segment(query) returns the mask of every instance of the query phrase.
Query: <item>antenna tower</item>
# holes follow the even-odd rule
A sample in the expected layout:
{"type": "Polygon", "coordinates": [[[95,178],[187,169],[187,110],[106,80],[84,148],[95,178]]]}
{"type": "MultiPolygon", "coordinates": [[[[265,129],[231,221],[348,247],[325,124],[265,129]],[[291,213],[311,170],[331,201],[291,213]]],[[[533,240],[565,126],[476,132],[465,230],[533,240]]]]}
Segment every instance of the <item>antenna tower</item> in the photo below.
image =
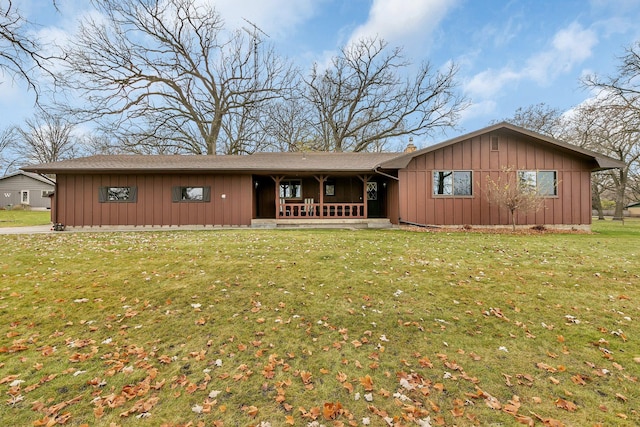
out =
{"type": "Polygon", "coordinates": [[[261,34],[269,38],[269,35],[261,29],[254,23],[250,21],[245,18],[242,19],[253,28],[252,29],[242,26],[243,30],[251,36],[253,40],[254,58],[254,84],[258,85],[257,84],[258,78],[258,46],[262,41],[260,36],[261,34]]]}

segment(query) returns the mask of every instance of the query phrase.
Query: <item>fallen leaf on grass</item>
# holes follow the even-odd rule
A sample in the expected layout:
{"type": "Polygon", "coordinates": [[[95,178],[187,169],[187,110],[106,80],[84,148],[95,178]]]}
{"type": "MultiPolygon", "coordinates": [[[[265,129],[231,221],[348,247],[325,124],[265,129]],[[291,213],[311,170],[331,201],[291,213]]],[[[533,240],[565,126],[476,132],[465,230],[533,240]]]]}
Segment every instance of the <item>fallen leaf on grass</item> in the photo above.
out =
{"type": "Polygon", "coordinates": [[[567,411],[572,412],[576,411],[577,410],[577,406],[572,402],[561,398],[558,398],[555,402],[556,407],[567,410],[567,411]]]}
{"type": "Polygon", "coordinates": [[[340,402],[327,402],[323,404],[323,409],[322,413],[324,418],[328,420],[332,420],[338,417],[342,412],[342,406],[340,402]]]}
{"type": "Polygon", "coordinates": [[[256,406],[250,405],[252,406],[243,406],[242,409],[249,417],[254,418],[257,416],[258,412],[258,408],[256,406]]]}
{"type": "Polygon", "coordinates": [[[619,393],[617,393],[616,392],[615,397],[618,399],[624,402],[627,402],[628,398],[625,396],[619,393]]]}
{"type": "Polygon", "coordinates": [[[363,387],[366,391],[372,391],[373,389],[373,382],[372,378],[368,375],[367,375],[364,377],[360,378],[360,382],[363,387]]]}
{"type": "Polygon", "coordinates": [[[532,427],[535,425],[535,421],[530,417],[522,415],[517,415],[513,418],[520,424],[523,424],[532,427]]]}

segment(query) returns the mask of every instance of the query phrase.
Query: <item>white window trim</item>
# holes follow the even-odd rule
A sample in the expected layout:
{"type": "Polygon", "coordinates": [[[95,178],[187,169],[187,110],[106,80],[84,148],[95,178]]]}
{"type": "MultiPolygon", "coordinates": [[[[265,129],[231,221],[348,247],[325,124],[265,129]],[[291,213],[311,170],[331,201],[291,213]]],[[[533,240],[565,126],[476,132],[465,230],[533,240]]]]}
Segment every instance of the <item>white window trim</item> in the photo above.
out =
{"type": "Polygon", "coordinates": [[[473,180],[474,172],[473,170],[463,169],[455,170],[457,169],[438,169],[432,171],[431,176],[432,181],[431,184],[431,189],[432,197],[437,198],[474,198],[474,191],[473,180]],[[452,172],[452,194],[439,194],[434,191],[435,190],[434,185],[435,187],[434,173],[438,173],[440,172],[452,172]],[[471,194],[462,195],[460,194],[455,194],[454,175],[457,172],[466,172],[470,173],[470,178],[471,194]]]}
{"type": "Polygon", "coordinates": [[[520,180],[520,173],[530,172],[535,173],[536,186],[535,190],[541,197],[546,198],[559,198],[558,174],[558,170],[549,170],[545,169],[541,170],[532,170],[524,169],[522,170],[518,170],[517,173],[518,180],[520,180]],[[555,176],[554,183],[554,194],[543,194],[539,193],[538,176],[539,173],[543,173],[545,172],[553,172],[555,176]]]}
{"type": "Polygon", "coordinates": [[[30,203],[30,191],[28,190],[20,190],[20,203],[23,204],[29,205],[30,203]],[[26,201],[24,201],[24,196],[26,193],[26,201]]]}

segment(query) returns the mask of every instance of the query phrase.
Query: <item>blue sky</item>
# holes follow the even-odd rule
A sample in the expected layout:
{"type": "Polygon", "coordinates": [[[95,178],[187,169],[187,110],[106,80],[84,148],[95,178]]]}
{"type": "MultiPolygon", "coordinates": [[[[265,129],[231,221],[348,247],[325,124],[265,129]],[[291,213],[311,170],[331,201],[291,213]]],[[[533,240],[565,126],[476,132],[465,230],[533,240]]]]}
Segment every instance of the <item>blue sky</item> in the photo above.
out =
{"type": "MultiPolygon", "coordinates": [[[[307,71],[314,61],[325,62],[342,46],[362,36],[380,36],[394,46],[403,46],[406,56],[416,63],[427,61],[438,68],[453,60],[460,68],[458,78],[461,89],[471,102],[459,124],[462,129],[434,139],[413,139],[419,147],[483,127],[491,122],[512,116],[517,108],[539,103],[564,110],[570,109],[593,95],[579,84],[581,76],[591,73],[613,74],[624,49],[640,38],[640,0],[275,0],[197,0],[213,3],[231,29],[246,26],[244,18],[254,23],[267,33],[275,49],[307,71]]],[[[86,0],[57,0],[60,12],[54,11],[51,0],[17,0],[17,4],[38,27],[39,36],[49,40],[63,39],[73,33],[77,20],[89,7],[86,0]]],[[[0,75],[0,130],[12,124],[20,124],[33,114],[34,93],[26,92],[25,85],[0,75]]]]}

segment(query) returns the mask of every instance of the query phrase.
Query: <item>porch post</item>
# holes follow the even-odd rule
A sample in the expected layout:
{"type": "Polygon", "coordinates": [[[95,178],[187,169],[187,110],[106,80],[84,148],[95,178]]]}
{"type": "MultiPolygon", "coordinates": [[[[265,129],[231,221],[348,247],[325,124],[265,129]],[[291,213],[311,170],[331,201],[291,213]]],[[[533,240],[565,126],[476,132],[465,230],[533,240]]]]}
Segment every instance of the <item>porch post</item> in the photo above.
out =
{"type": "Polygon", "coordinates": [[[364,210],[363,208],[364,218],[367,219],[368,217],[368,210],[367,189],[367,185],[369,180],[371,176],[367,175],[362,175],[364,176],[359,176],[359,177],[363,183],[363,198],[364,210]]]}
{"type": "Polygon", "coordinates": [[[275,213],[276,219],[280,218],[280,215],[281,209],[284,209],[284,207],[280,206],[280,192],[279,192],[281,180],[285,177],[282,176],[271,176],[275,183],[275,213]]]}
{"type": "Polygon", "coordinates": [[[324,199],[324,184],[327,180],[327,176],[323,175],[318,175],[320,176],[314,176],[315,178],[319,183],[319,214],[320,218],[324,217],[323,213],[324,199]]]}

